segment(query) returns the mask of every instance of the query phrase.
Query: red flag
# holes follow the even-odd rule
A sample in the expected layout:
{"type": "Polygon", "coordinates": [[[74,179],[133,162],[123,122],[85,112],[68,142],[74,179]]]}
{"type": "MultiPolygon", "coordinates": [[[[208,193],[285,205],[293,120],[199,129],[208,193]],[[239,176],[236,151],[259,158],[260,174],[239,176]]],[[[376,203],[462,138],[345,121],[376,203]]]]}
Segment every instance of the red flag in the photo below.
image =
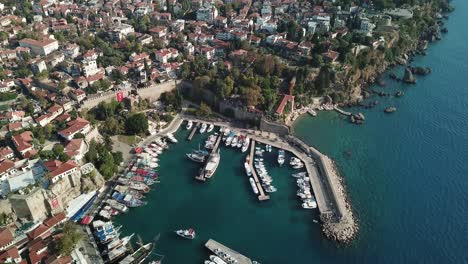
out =
{"type": "Polygon", "coordinates": [[[117,97],[117,101],[120,102],[122,102],[124,97],[123,92],[118,92],[116,96],[117,97]]]}

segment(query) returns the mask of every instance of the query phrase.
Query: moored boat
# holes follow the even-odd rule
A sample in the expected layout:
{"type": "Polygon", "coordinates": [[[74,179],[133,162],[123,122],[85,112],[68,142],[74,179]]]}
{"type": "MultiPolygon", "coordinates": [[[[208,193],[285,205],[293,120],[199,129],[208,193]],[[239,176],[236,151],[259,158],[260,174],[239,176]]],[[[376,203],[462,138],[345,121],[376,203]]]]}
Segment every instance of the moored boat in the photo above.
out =
{"type": "Polygon", "coordinates": [[[189,130],[192,128],[193,124],[193,123],[190,119],[187,124],[186,129],[189,130]]]}
{"type": "Polygon", "coordinates": [[[210,124],[209,127],[208,127],[206,132],[209,133],[212,131],[213,131],[214,127],[214,125],[212,124],[210,124]]]}
{"type": "Polygon", "coordinates": [[[247,151],[250,143],[250,138],[248,137],[246,137],[243,143],[242,150],[241,148],[242,152],[243,152],[247,151]]]}
{"type": "Polygon", "coordinates": [[[285,158],[285,151],[281,149],[279,150],[278,151],[278,157],[277,161],[280,166],[284,164],[285,158]]]}
{"type": "Polygon", "coordinates": [[[207,124],[206,123],[202,123],[202,124],[199,131],[201,133],[205,133],[207,128],[207,124]]]}
{"type": "Polygon", "coordinates": [[[250,166],[246,161],[244,164],[244,167],[247,175],[248,176],[250,177],[252,174],[252,172],[250,166]]]}
{"type": "Polygon", "coordinates": [[[189,159],[196,162],[203,163],[205,160],[205,156],[199,154],[193,153],[189,153],[187,154],[186,154],[189,159]]]}
{"type": "Polygon", "coordinates": [[[175,233],[180,236],[187,239],[194,239],[196,237],[196,233],[194,229],[190,228],[191,229],[184,229],[186,230],[180,229],[181,230],[176,230],[175,233]]]}
{"type": "Polygon", "coordinates": [[[254,179],[251,177],[249,177],[249,181],[251,185],[252,189],[256,195],[257,194],[259,193],[256,183],[255,185],[255,183],[254,179]]]}

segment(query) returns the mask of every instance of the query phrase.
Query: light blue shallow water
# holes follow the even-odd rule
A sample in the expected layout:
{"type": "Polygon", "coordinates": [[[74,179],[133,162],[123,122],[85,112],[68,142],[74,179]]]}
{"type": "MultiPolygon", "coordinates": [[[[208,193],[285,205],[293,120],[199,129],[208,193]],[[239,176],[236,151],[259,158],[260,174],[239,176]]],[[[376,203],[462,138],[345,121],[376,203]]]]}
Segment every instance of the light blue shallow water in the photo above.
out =
{"type": "MultiPolygon", "coordinates": [[[[317,218],[315,212],[302,210],[295,194],[296,188],[289,168],[277,168],[274,155],[268,157],[268,164],[278,189],[269,202],[260,203],[255,200],[242,167],[244,156],[240,152],[225,148],[221,149],[221,164],[213,179],[206,183],[196,182],[193,178],[199,166],[187,160],[185,153],[196,147],[204,138],[198,135],[189,144],[184,140],[189,133],[184,130],[177,131],[177,136],[181,142],[162,155],[160,163],[161,182],[147,197],[149,205],[134,209],[125,215],[116,218],[116,222],[124,225],[124,234],[136,232],[146,241],[161,233],[157,251],[166,255],[164,263],[200,263],[210,255],[203,246],[210,237],[265,263],[467,263],[468,233],[467,223],[468,201],[468,98],[468,29],[468,1],[453,1],[457,9],[446,23],[450,31],[443,40],[431,46],[427,57],[418,57],[413,65],[430,66],[434,70],[431,75],[419,79],[417,85],[408,86],[388,81],[388,91],[405,90],[404,98],[381,98],[379,107],[369,110],[361,110],[366,116],[366,125],[354,126],[335,113],[322,113],[316,118],[303,117],[295,124],[295,133],[307,142],[335,159],[345,179],[352,203],[359,221],[360,231],[356,240],[348,246],[339,246],[323,238],[319,228],[312,220],[317,218]],[[197,238],[192,241],[180,239],[173,234],[173,229],[193,227],[198,231],[197,238]],[[397,106],[398,112],[386,116],[382,110],[387,106],[397,106]]],[[[402,68],[393,70],[402,75],[402,68]]]]}

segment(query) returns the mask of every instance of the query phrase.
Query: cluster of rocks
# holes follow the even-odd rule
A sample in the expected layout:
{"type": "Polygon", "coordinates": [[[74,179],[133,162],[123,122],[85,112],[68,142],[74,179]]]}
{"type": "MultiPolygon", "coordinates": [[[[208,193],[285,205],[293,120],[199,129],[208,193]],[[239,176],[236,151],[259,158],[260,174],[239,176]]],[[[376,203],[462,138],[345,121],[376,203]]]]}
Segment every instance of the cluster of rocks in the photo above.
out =
{"type": "Polygon", "coordinates": [[[414,84],[416,83],[416,79],[413,74],[410,67],[407,67],[405,70],[404,76],[402,80],[404,82],[410,84],[414,84]]]}
{"type": "Polygon", "coordinates": [[[365,118],[364,114],[360,113],[356,113],[358,114],[351,114],[350,117],[350,122],[356,124],[358,124],[359,125],[364,123],[365,119],[365,118]]]}
{"type": "Polygon", "coordinates": [[[425,76],[426,75],[430,74],[432,71],[433,70],[429,67],[413,67],[409,66],[410,71],[411,69],[412,74],[425,76]]]}

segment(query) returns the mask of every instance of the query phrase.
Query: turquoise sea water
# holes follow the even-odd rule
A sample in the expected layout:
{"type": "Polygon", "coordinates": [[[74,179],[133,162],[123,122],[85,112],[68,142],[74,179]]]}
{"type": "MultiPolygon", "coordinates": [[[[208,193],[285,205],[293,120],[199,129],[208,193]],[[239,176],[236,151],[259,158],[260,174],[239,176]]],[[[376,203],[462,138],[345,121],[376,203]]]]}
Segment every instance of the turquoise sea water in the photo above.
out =
{"type": "MultiPolygon", "coordinates": [[[[381,102],[374,110],[351,109],[365,113],[367,122],[362,126],[352,125],[334,112],[322,113],[316,118],[302,117],[295,125],[295,134],[335,159],[345,179],[352,203],[359,221],[360,231],[356,240],[348,246],[340,246],[322,237],[319,227],[311,221],[318,218],[315,212],[301,209],[299,201],[295,195],[296,187],[287,167],[277,168],[274,154],[267,157],[268,166],[278,189],[269,202],[259,203],[253,195],[242,165],[245,157],[239,151],[222,147],[221,152],[221,163],[216,174],[208,183],[198,183],[193,178],[200,166],[184,156],[207,137],[198,135],[190,142],[185,142],[188,132],[181,128],[176,135],[180,143],[173,146],[161,156],[160,167],[161,181],[147,197],[148,206],[133,209],[125,215],[117,217],[116,222],[124,225],[124,234],[136,232],[146,241],[162,233],[156,251],[166,255],[164,263],[200,263],[210,255],[203,246],[208,239],[212,238],[262,263],[467,263],[468,231],[466,216],[468,209],[468,116],[468,58],[467,1],[452,1],[457,9],[446,23],[450,32],[440,41],[430,47],[428,56],[416,58],[414,65],[429,66],[434,70],[431,75],[419,78],[417,85],[408,86],[387,80],[388,87],[383,89],[393,93],[397,88],[406,91],[403,98],[377,98],[381,102]],[[174,229],[192,227],[197,230],[197,238],[192,241],[180,239],[172,233],[174,229]],[[396,105],[398,112],[385,116],[383,108],[396,105]]],[[[396,67],[395,72],[402,75],[402,69],[396,67]]]]}

